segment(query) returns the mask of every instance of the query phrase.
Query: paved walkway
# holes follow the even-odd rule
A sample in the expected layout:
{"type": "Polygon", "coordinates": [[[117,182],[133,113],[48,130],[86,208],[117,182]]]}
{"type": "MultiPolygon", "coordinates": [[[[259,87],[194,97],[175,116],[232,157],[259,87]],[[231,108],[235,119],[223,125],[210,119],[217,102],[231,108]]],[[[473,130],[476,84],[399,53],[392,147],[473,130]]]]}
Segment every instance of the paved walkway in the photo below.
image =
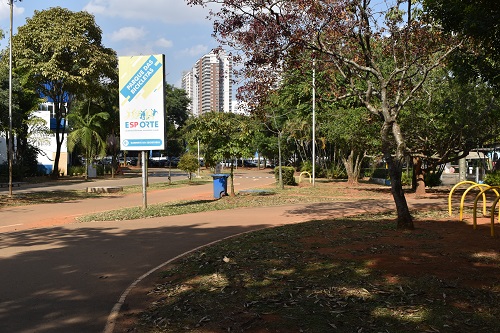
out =
{"type": "MultiPolygon", "coordinates": [[[[257,208],[248,208],[128,221],[74,223],[74,217],[86,213],[123,207],[142,205],[142,195],[124,195],[56,204],[46,204],[0,210],[0,220],[3,225],[0,237],[0,331],[29,333],[68,332],[101,332],[105,326],[105,332],[113,332],[116,317],[127,292],[139,282],[146,272],[151,272],[168,261],[196,248],[236,234],[268,227],[317,219],[345,216],[367,211],[392,209],[392,201],[369,200],[257,208]]],[[[191,198],[208,199],[212,198],[212,184],[149,192],[148,199],[150,203],[191,198]]],[[[255,174],[240,171],[235,180],[236,191],[248,188],[262,187],[274,181],[267,173],[262,172],[255,174]]],[[[430,198],[409,203],[414,207],[434,205],[442,207],[444,201],[430,198]]]]}

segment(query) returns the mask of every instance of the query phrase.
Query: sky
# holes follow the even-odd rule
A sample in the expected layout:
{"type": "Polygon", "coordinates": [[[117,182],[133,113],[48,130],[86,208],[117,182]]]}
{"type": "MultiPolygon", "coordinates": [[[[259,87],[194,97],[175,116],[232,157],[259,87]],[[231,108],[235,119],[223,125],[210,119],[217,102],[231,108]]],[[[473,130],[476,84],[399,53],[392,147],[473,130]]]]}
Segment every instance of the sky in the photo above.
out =
{"type": "MultiPolygon", "coordinates": [[[[44,10],[53,7],[62,7],[74,11],[86,11],[94,15],[96,23],[101,29],[103,33],[103,45],[116,51],[119,56],[126,56],[156,54],[165,54],[167,82],[180,88],[182,72],[191,69],[197,60],[202,56],[219,45],[211,35],[213,30],[211,22],[207,18],[209,9],[198,6],[192,7],[187,5],[185,0],[149,0],[145,1],[107,0],[24,0],[14,2],[13,19],[13,33],[17,34],[17,27],[25,24],[27,18],[31,18],[35,10],[44,10]]],[[[0,27],[6,37],[0,41],[0,49],[7,48],[10,22],[9,0],[0,0],[0,27]]]]}

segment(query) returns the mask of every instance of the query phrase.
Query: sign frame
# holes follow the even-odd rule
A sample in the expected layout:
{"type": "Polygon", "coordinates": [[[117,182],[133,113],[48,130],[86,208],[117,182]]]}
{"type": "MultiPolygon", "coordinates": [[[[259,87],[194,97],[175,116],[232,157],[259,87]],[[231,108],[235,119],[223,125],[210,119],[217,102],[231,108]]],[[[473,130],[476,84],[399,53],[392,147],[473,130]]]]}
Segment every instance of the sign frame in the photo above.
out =
{"type": "Polygon", "coordinates": [[[119,57],[119,95],[120,117],[120,150],[131,151],[165,150],[165,57],[162,53],[157,55],[148,55],[119,57]]]}

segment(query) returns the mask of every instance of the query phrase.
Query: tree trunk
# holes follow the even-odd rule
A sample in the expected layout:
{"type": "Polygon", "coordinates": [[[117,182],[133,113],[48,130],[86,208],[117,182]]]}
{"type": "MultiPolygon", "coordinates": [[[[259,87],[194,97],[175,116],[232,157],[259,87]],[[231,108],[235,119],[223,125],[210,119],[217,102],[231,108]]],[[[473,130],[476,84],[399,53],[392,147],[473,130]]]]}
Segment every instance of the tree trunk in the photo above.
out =
{"type": "Polygon", "coordinates": [[[426,191],[425,186],[424,176],[425,176],[424,170],[422,168],[422,162],[421,158],[417,157],[413,157],[413,179],[414,181],[412,186],[414,191],[415,191],[416,195],[425,195],[426,191]]]}
{"type": "Polygon", "coordinates": [[[393,197],[396,207],[397,211],[397,228],[399,229],[410,230],[414,229],[413,220],[409,210],[402,186],[402,164],[400,160],[396,160],[391,157],[388,160],[389,173],[391,182],[391,193],[393,197]]]}
{"type": "MultiPolygon", "coordinates": [[[[234,185],[234,165],[235,164],[231,163],[230,174],[230,183],[231,181],[230,188],[230,194],[233,198],[235,196],[234,185]]],[[[237,164],[237,160],[236,158],[236,162],[237,164]]]]}
{"type": "Polygon", "coordinates": [[[364,156],[358,155],[355,156],[355,153],[352,149],[347,159],[346,160],[343,156],[342,161],[346,170],[346,171],[348,178],[348,184],[357,184],[359,179],[360,175],[361,168],[360,167],[363,160],[364,156]]]}
{"type": "Polygon", "coordinates": [[[56,151],[54,160],[54,164],[52,172],[52,178],[57,179],[59,176],[59,164],[61,152],[62,142],[63,141],[59,138],[61,137],[61,133],[59,133],[57,127],[56,130],[56,151]]]}
{"type": "Polygon", "coordinates": [[[402,163],[404,156],[404,152],[405,148],[404,141],[400,128],[396,121],[392,120],[393,121],[385,121],[381,129],[382,149],[386,161],[388,165],[391,184],[391,192],[396,206],[397,214],[397,229],[410,230],[414,229],[413,220],[409,210],[402,186],[402,163]],[[394,147],[394,143],[396,148],[395,156],[393,156],[391,147],[394,147]]]}

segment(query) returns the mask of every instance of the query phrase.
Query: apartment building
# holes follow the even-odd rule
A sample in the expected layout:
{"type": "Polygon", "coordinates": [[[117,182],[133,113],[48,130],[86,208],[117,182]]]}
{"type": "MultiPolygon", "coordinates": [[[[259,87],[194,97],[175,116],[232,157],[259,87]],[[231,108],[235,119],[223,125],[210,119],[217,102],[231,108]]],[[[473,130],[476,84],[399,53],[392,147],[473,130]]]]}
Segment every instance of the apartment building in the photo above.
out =
{"type": "Polygon", "coordinates": [[[216,52],[212,51],[201,57],[189,71],[183,73],[182,80],[182,87],[186,92],[192,102],[190,106],[190,112],[196,116],[206,112],[214,111],[223,112],[231,112],[232,108],[232,61],[230,56],[223,51],[216,52]]]}

